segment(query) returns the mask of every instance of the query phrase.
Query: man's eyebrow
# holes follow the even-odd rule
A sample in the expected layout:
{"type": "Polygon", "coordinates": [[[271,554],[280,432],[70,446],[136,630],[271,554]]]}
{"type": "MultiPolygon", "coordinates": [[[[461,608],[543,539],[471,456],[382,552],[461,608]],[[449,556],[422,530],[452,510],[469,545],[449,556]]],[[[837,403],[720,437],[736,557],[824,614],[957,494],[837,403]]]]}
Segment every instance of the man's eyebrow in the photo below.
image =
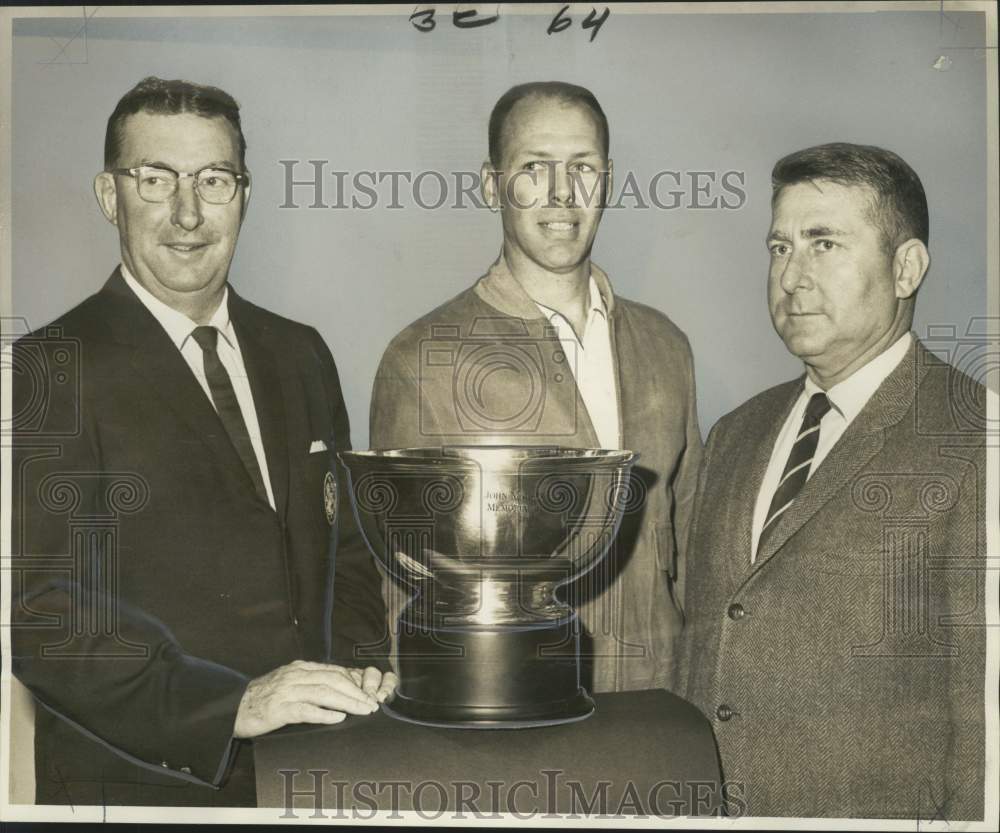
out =
{"type": "Polygon", "coordinates": [[[845,236],[849,233],[845,231],[826,226],[813,226],[803,231],[801,235],[807,239],[811,239],[823,237],[830,237],[845,236]]]}
{"type": "MultiPolygon", "coordinates": [[[[538,150],[526,150],[519,153],[519,155],[524,156],[551,158],[558,158],[560,154],[553,154],[548,151],[538,150]]],[[[574,159],[600,155],[601,151],[596,148],[574,152],[567,158],[574,159]]]]}
{"type": "MultiPolygon", "coordinates": [[[[222,168],[237,169],[235,163],[230,160],[216,160],[201,166],[196,170],[203,170],[207,168],[222,168]]],[[[143,159],[137,167],[145,166],[176,171],[175,167],[160,160],[147,160],[143,159]]]]}
{"type": "MultiPolygon", "coordinates": [[[[848,232],[830,227],[826,226],[813,226],[800,232],[801,237],[807,239],[813,239],[827,237],[839,237],[848,236],[848,232]]],[[[775,229],[768,232],[767,240],[777,240],[785,242],[791,242],[792,237],[790,234],[779,229],[775,229]]]]}

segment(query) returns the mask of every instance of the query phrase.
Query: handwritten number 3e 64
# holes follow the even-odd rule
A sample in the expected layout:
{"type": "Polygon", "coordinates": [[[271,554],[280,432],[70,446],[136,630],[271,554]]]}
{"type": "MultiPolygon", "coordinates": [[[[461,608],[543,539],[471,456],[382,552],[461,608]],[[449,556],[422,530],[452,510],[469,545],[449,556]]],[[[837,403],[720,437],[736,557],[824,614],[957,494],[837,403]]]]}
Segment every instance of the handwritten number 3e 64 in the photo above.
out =
{"type": "MultiPolygon", "coordinates": [[[[499,18],[499,14],[488,16],[481,16],[474,10],[455,10],[451,16],[454,27],[465,29],[482,27],[495,23],[499,18]]],[[[413,12],[409,19],[411,23],[419,32],[428,33],[436,28],[435,9],[429,8],[413,12]]],[[[600,16],[594,7],[580,25],[585,30],[591,30],[590,41],[593,41],[610,14],[610,8],[606,6],[600,16]]],[[[570,7],[568,4],[563,6],[550,23],[546,31],[547,36],[561,32],[572,26],[572,18],[566,13],[570,7]]]]}
{"type": "MultiPolygon", "coordinates": [[[[610,8],[606,6],[603,13],[598,17],[596,9],[592,8],[590,12],[584,20],[581,25],[584,30],[592,29],[590,43],[594,40],[601,27],[610,15],[610,8]]],[[[570,5],[565,5],[552,20],[547,30],[548,35],[563,31],[572,24],[571,18],[565,14],[570,5]]]]}

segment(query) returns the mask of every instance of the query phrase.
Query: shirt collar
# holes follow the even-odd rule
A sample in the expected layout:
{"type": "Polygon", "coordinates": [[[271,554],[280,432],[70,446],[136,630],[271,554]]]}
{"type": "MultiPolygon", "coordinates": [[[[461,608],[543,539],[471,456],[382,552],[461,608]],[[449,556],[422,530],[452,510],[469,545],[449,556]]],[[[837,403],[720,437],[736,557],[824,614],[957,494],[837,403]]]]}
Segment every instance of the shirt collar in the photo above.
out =
{"type": "MultiPolygon", "coordinates": [[[[589,295],[588,320],[591,313],[597,312],[606,318],[607,312],[604,300],[592,273],[589,280],[589,295]]],[[[559,312],[536,301],[534,303],[547,319],[551,322],[556,315],[563,317],[559,312]]]]}
{"type": "MultiPolygon", "coordinates": [[[[528,320],[542,318],[544,314],[527,294],[521,285],[511,273],[502,252],[488,271],[474,286],[474,292],[484,302],[507,315],[528,320]]],[[[612,317],[615,313],[615,299],[609,279],[602,269],[591,261],[591,279],[595,281],[599,292],[602,297],[607,316],[612,317]]]]}
{"type": "MultiPolygon", "coordinates": [[[[198,324],[182,313],[174,309],[156,297],[141,285],[130,272],[123,262],[120,269],[126,283],[138,298],[162,326],[179,351],[198,325],[198,324]]],[[[233,347],[234,342],[228,308],[228,287],[225,287],[222,299],[207,325],[216,328],[227,342],[233,347]]]]}
{"type": "MultiPolygon", "coordinates": [[[[879,387],[904,358],[912,343],[912,336],[908,331],[889,348],[871,360],[844,380],[825,391],[834,409],[849,423],[853,421],[879,387]]],[[[815,393],[824,391],[807,376],[805,384],[805,396],[807,400],[815,393]]]]}

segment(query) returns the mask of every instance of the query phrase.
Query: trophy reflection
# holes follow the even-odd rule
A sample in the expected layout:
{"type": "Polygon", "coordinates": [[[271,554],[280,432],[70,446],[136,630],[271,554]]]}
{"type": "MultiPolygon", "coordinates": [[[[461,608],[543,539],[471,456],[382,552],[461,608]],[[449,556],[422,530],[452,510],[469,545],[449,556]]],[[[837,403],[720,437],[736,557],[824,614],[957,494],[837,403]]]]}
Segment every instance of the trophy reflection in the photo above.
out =
{"type": "Polygon", "coordinates": [[[551,724],[583,719],[595,710],[593,701],[580,683],[579,622],[573,609],[555,596],[558,588],[591,570],[609,549],[628,500],[630,469],[637,455],[629,451],[507,446],[453,446],[340,453],[348,471],[353,509],[370,551],[388,572],[413,594],[399,615],[397,648],[398,690],[387,712],[401,719],[430,725],[502,728],[551,724]]]}

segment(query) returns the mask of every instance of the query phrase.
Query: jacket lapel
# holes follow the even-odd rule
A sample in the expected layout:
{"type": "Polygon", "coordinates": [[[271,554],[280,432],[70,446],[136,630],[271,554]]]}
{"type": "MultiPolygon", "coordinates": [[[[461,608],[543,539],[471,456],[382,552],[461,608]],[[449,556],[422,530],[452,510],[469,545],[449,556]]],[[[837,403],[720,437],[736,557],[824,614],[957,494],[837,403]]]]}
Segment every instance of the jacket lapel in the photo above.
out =
{"type": "MultiPolygon", "coordinates": [[[[559,343],[554,331],[548,324],[544,315],[510,271],[502,254],[475,286],[474,291],[479,299],[507,316],[524,320],[531,337],[559,343]]],[[[599,442],[587,409],[575,381],[569,386],[555,385],[546,390],[542,424],[537,431],[543,435],[572,437],[574,442],[582,447],[599,447],[599,442]]],[[[592,263],[591,270],[605,303],[610,321],[614,301],[607,276],[592,263]]],[[[565,364],[556,365],[551,358],[551,351],[545,350],[542,359],[545,369],[545,378],[552,378],[559,374],[573,373],[565,364]]],[[[618,374],[619,386],[622,377],[618,374]]]]}
{"type": "MultiPolygon", "coordinates": [[[[253,484],[218,415],[182,356],[161,326],[125,283],[120,271],[116,269],[102,291],[116,307],[108,322],[115,340],[133,346],[131,364],[139,378],[148,380],[150,389],[191,433],[206,445],[222,467],[252,492],[253,484]]],[[[260,345],[260,330],[251,314],[253,309],[229,288],[230,314],[233,320],[247,372],[261,431],[276,508],[282,514],[287,498],[288,463],[282,402],[280,394],[280,379],[270,355],[260,345]]]]}
{"type": "Polygon", "coordinates": [[[107,323],[114,339],[133,348],[130,363],[138,378],[191,433],[206,445],[222,466],[252,489],[252,483],[217,414],[183,357],[162,327],[126,284],[119,270],[115,270],[102,291],[114,306],[107,323]]]}
{"type": "MultiPolygon", "coordinates": [[[[641,384],[634,384],[639,381],[640,374],[635,371],[637,367],[634,344],[620,332],[618,316],[609,316],[609,336],[611,340],[611,351],[617,395],[617,403],[620,431],[620,444],[624,449],[634,448],[633,438],[649,430],[649,425],[642,426],[634,424],[634,418],[643,412],[644,403],[641,399],[649,394],[641,384]],[[631,369],[630,373],[622,374],[621,365],[631,369]]],[[[585,410],[579,393],[580,406],[585,410]]]]}
{"type": "Polygon", "coordinates": [[[250,385],[261,434],[277,515],[284,517],[287,509],[289,466],[286,423],[280,374],[274,358],[278,347],[270,344],[268,329],[255,312],[254,308],[234,292],[231,285],[229,291],[230,315],[235,328],[250,385]]]}
{"type": "Polygon", "coordinates": [[[744,452],[736,456],[730,469],[730,489],[740,492],[726,491],[731,497],[731,505],[736,506],[733,527],[737,532],[736,546],[727,562],[734,585],[739,583],[753,566],[751,562],[753,519],[758,495],[769,464],[771,455],[781,429],[803,388],[804,378],[782,387],[753,419],[754,423],[766,426],[760,442],[742,444],[744,452]]]}
{"type": "Polygon", "coordinates": [[[882,432],[864,433],[855,430],[852,424],[809,479],[790,507],[778,521],[774,530],[764,542],[764,547],[758,552],[755,566],[759,568],[769,559],[828,502],[832,499],[843,486],[881,450],[884,440],[882,432]]]}
{"type": "Polygon", "coordinates": [[[928,365],[921,354],[927,351],[914,336],[912,347],[900,363],[881,385],[806,483],[792,505],[779,520],[774,530],[757,556],[756,567],[761,567],[856,475],[883,448],[885,429],[899,422],[911,407],[917,387],[928,365]]]}

